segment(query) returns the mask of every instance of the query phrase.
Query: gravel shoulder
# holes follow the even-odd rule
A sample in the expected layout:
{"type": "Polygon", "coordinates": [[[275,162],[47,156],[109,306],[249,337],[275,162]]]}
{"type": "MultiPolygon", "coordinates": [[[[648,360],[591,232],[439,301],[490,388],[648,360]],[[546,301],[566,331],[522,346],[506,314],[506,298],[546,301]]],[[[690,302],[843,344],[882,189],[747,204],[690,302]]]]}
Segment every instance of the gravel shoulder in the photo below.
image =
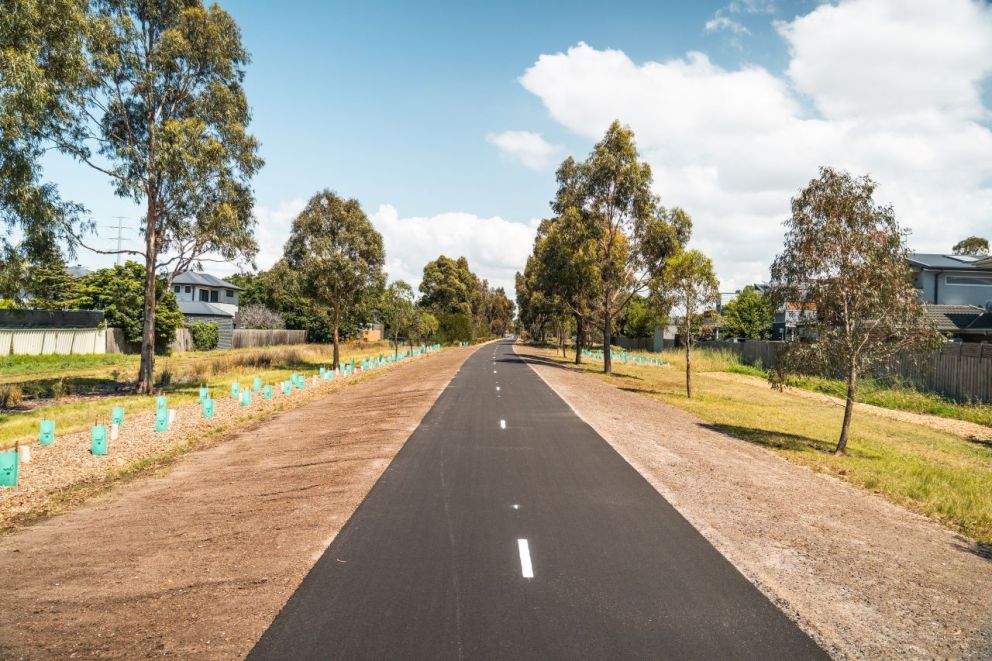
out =
{"type": "Polygon", "coordinates": [[[343,388],[304,390],[313,400],[211,447],[182,456],[167,474],[110,490],[79,509],[0,538],[0,570],[8,578],[0,604],[0,658],[128,658],[157,655],[185,658],[241,658],[249,650],[388,465],[474,347],[466,347],[402,364],[343,388]]]}
{"type": "Polygon", "coordinates": [[[538,349],[517,345],[516,351],[585,420],[753,583],[837,658],[992,658],[992,560],[982,555],[973,542],[925,518],[836,479],[790,463],[766,450],[709,429],[693,415],[648,397],[620,390],[587,374],[549,362],[538,349]]]}

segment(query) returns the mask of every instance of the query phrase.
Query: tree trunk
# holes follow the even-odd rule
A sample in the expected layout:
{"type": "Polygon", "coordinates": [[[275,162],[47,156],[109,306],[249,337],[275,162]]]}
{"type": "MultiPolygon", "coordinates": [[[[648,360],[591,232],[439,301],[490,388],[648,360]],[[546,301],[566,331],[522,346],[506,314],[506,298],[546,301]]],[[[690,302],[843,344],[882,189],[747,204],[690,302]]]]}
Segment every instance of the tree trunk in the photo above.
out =
{"type": "Polygon", "coordinates": [[[691,350],[688,331],[684,340],[686,357],[686,390],[687,398],[691,399],[692,395],[691,378],[691,350]]]}
{"type": "Polygon", "coordinates": [[[612,373],[611,346],[612,337],[611,328],[612,322],[607,299],[607,303],[604,307],[603,351],[604,359],[604,364],[603,369],[604,373],[608,374],[612,373]]]}
{"type": "Polygon", "coordinates": [[[394,359],[398,359],[398,327],[394,332],[394,359]]]}
{"type": "Polygon", "coordinates": [[[154,385],[155,337],[156,277],[157,247],[157,223],[156,204],[154,195],[149,195],[147,202],[145,237],[145,257],[144,310],[143,328],[137,391],[141,394],[152,394],[154,385]]]}
{"type": "Polygon", "coordinates": [[[857,370],[852,360],[849,369],[847,383],[847,390],[844,415],[840,437],[837,446],[835,450],[835,454],[841,455],[845,454],[849,435],[849,430],[855,404],[856,400],[857,378],[857,370]]]}
{"type": "Polygon", "coordinates": [[[583,344],[583,318],[579,315],[575,315],[576,323],[576,339],[575,360],[575,364],[577,365],[581,364],[581,351],[583,344]]]}
{"type": "Polygon", "coordinates": [[[339,369],[340,365],[339,360],[339,336],[340,314],[339,310],[335,310],[333,333],[333,362],[332,369],[339,369]]]}

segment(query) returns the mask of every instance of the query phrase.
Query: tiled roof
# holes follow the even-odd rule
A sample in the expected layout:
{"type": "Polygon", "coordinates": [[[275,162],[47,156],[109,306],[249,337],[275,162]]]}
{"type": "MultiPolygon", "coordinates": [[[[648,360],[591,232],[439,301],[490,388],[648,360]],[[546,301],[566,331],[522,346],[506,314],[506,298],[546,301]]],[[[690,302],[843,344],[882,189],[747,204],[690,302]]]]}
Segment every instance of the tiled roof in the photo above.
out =
{"type": "Polygon", "coordinates": [[[173,280],[174,284],[196,285],[237,290],[243,289],[231,283],[209,274],[189,271],[177,275],[173,280]]]}
{"type": "Polygon", "coordinates": [[[938,330],[944,332],[954,332],[974,330],[979,331],[992,330],[992,314],[977,306],[965,305],[927,305],[925,315],[933,322],[938,330]]]}

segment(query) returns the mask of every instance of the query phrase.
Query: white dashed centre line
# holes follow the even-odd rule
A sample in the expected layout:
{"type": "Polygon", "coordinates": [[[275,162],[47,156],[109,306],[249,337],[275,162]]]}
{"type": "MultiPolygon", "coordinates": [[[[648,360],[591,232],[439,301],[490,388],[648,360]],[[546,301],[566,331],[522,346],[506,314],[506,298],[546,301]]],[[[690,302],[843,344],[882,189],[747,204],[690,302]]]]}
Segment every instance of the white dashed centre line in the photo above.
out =
{"type": "Polygon", "coordinates": [[[496,390],[499,391],[500,391],[500,386],[496,386],[496,390]]]}
{"type": "Polygon", "coordinates": [[[520,557],[522,576],[529,579],[534,577],[533,569],[529,550],[528,539],[518,539],[518,549],[520,557]]]}
{"type": "Polygon", "coordinates": [[[501,429],[505,429],[506,427],[506,423],[505,419],[501,419],[500,422],[500,427],[501,429]]]}

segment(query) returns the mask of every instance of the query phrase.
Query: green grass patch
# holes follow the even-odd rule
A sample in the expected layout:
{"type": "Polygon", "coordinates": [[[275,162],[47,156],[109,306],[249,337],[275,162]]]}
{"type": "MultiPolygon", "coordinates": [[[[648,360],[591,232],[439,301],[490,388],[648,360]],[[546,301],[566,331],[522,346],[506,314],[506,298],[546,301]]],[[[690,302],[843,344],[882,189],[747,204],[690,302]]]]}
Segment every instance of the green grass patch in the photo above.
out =
{"type": "MultiPolygon", "coordinates": [[[[815,401],[772,389],[764,383],[747,380],[728,381],[706,371],[744,371],[725,356],[701,353],[693,355],[694,373],[694,398],[686,399],[684,385],[684,358],[677,352],[665,352],[671,368],[614,364],[614,376],[601,375],[601,363],[585,360],[582,368],[621,388],[661,400],[695,414],[714,429],[773,451],[789,460],[835,476],[944,522],[947,526],[985,543],[992,543],[992,428],[986,438],[972,439],[863,412],[855,412],[847,456],[833,455],[842,420],[843,408],[832,403],[815,401]]],[[[925,410],[924,401],[900,394],[901,400],[882,388],[868,392],[876,399],[907,410],[925,410]]]]}

